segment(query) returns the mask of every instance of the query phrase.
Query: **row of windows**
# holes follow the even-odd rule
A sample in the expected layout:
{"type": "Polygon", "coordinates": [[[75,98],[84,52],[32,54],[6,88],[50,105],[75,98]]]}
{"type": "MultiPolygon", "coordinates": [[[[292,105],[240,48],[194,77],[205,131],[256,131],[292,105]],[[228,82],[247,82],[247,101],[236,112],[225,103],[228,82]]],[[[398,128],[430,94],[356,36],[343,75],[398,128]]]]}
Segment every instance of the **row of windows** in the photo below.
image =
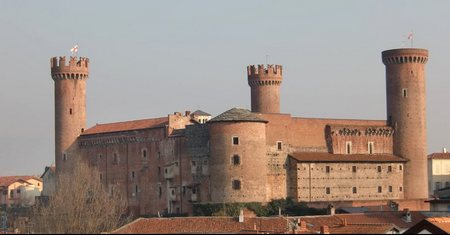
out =
{"type": "MultiPolygon", "coordinates": [[[[383,190],[382,186],[378,186],[377,188],[377,192],[382,194],[383,190]]],[[[327,187],[325,188],[326,194],[331,194],[331,189],[330,187],[327,187]]],[[[353,194],[357,194],[358,189],[356,188],[358,187],[352,187],[352,192],[353,194]]],[[[392,193],[393,192],[393,188],[392,186],[388,186],[388,192],[392,193]]],[[[400,185],[399,190],[401,193],[403,189],[400,185]]]]}
{"type": "MultiPolygon", "coordinates": [[[[352,154],[352,142],[350,141],[346,141],[346,149],[345,153],[348,154],[352,154]]],[[[367,149],[367,153],[369,154],[373,154],[374,152],[374,142],[368,142],[367,147],[368,145],[367,149]]]]}
{"type": "MultiPolygon", "coordinates": [[[[325,169],[326,173],[330,173],[332,169],[330,166],[326,166],[325,169]]],[[[382,166],[377,166],[377,172],[381,173],[382,171],[382,166]]],[[[387,166],[387,171],[388,173],[392,172],[392,166],[387,166]]],[[[352,172],[357,172],[357,166],[352,166],[352,172]]],[[[403,166],[401,165],[399,165],[399,170],[402,170],[403,166]]]]}
{"type": "MultiPolygon", "coordinates": [[[[239,145],[240,141],[238,136],[233,136],[232,139],[232,145],[239,145]]],[[[277,141],[276,144],[277,150],[282,150],[282,141],[277,141]]]]}

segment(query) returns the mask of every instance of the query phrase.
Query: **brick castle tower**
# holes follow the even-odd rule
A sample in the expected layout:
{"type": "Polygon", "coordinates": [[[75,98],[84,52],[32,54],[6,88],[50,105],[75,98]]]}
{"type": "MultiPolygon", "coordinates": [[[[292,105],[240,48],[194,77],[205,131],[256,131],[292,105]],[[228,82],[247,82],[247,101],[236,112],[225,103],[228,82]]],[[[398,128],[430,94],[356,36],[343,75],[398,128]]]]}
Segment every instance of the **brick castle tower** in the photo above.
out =
{"type": "Polygon", "coordinates": [[[394,129],[393,148],[394,154],[405,158],[409,160],[405,165],[404,174],[404,199],[424,199],[428,198],[427,161],[426,119],[425,67],[428,59],[428,51],[425,49],[418,49],[408,48],[406,49],[395,49],[382,52],[382,60],[386,67],[387,120],[394,129]]]}
{"type": "Polygon", "coordinates": [[[50,59],[51,71],[51,75],[55,85],[55,156],[56,172],[58,173],[64,170],[66,164],[65,162],[76,149],[75,141],[84,130],[86,125],[86,101],[85,97],[86,87],[86,81],[88,77],[88,71],[89,59],[85,58],[81,58],[77,61],[77,57],[70,57],[69,63],[66,65],[66,57],[54,57],[50,59]]]}
{"type": "Polygon", "coordinates": [[[248,83],[251,88],[251,112],[268,113],[280,113],[280,94],[279,90],[282,80],[282,65],[267,65],[267,69],[264,65],[259,65],[256,67],[255,65],[247,66],[248,83]]]}

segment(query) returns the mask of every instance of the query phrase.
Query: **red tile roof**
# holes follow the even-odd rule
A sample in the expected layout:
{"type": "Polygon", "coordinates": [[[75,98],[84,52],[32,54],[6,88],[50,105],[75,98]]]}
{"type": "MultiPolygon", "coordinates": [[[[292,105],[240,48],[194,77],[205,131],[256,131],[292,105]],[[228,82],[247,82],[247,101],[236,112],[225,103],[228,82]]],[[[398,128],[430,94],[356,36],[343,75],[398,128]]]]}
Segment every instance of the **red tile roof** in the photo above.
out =
{"type": "Polygon", "coordinates": [[[288,232],[288,225],[298,218],[300,222],[306,223],[306,228],[297,231],[297,233],[315,233],[319,232],[321,227],[325,225],[329,227],[330,233],[383,233],[392,229],[406,229],[411,227],[425,218],[420,212],[411,212],[412,220],[409,224],[403,220],[404,212],[390,212],[384,212],[349,214],[323,215],[319,216],[285,217],[245,217],[243,223],[239,223],[236,218],[228,217],[193,217],[171,218],[140,218],[112,232],[120,234],[165,233],[253,233],[257,232],[282,233],[288,232]]]}
{"type": "Polygon", "coordinates": [[[450,153],[433,153],[429,155],[428,154],[428,159],[450,159],[450,153]]]}
{"type": "Polygon", "coordinates": [[[118,132],[125,131],[145,129],[160,127],[162,127],[169,122],[167,117],[162,117],[160,118],[146,119],[121,122],[101,124],[97,124],[94,126],[84,131],[81,135],[88,135],[104,133],[118,132]]]}
{"type": "Polygon", "coordinates": [[[39,181],[43,181],[42,180],[34,176],[3,176],[1,177],[0,178],[0,187],[6,187],[12,184],[17,181],[26,181],[30,179],[34,179],[39,181]]]}
{"type": "Polygon", "coordinates": [[[450,233],[450,217],[429,217],[431,218],[427,218],[426,220],[434,225],[440,229],[444,231],[448,234],[450,233]]]}
{"type": "Polygon", "coordinates": [[[289,156],[300,162],[405,162],[408,160],[394,155],[388,154],[335,154],[315,152],[297,152],[295,153],[289,154],[289,156]]]}

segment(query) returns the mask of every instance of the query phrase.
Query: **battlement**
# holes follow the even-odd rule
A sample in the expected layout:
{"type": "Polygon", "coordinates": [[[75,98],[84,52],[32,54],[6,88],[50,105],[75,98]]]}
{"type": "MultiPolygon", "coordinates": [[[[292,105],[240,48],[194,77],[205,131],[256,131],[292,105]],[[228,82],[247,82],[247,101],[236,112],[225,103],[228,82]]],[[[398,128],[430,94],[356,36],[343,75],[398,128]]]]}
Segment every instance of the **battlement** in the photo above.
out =
{"type": "Polygon", "coordinates": [[[60,57],[52,57],[50,60],[51,74],[53,79],[86,79],[88,76],[89,63],[89,59],[84,57],[76,58],[78,57],[71,56],[67,65],[66,60],[66,56],[60,57]]]}
{"type": "Polygon", "coordinates": [[[415,63],[426,64],[428,60],[428,50],[424,49],[410,48],[404,48],[400,49],[396,49],[384,51],[382,53],[382,60],[385,65],[396,64],[411,63],[415,63]]]}
{"type": "Polygon", "coordinates": [[[247,66],[247,73],[249,77],[254,76],[277,76],[281,77],[282,75],[282,66],[280,65],[266,65],[261,64],[257,65],[251,65],[247,66]]]}

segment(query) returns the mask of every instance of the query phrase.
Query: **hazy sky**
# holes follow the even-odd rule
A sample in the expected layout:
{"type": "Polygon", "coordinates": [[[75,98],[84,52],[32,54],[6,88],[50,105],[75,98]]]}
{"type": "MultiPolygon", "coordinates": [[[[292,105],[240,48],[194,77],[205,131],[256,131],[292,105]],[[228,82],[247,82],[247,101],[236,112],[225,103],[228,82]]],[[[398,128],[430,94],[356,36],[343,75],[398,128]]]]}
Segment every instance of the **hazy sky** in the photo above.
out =
{"type": "Polygon", "coordinates": [[[103,123],[165,116],[176,111],[200,109],[215,115],[234,107],[250,108],[250,90],[246,81],[246,65],[264,63],[269,54],[269,62],[283,65],[284,80],[281,89],[281,111],[295,116],[308,117],[365,119],[386,119],[385,72],[381,59],[381,51],[394,48],[410,47],[407,35],[412,29],[414,33],[414,47],[430,49],[430,57],[427,66],[427,116],[429,153],[440,151],[442,147],[450,147],[449,77],[450,73],[450,1],[244,1],[33,1],[1,0],[0,6],[0,175],[41,174],[46,166],[54,162],[54,103],[53,82],[50,76],[49,57],[69,54],[70,47],[79,44],[79,56],[90,57],[90,77],[87,83],[87,127],[103,123]]]}

